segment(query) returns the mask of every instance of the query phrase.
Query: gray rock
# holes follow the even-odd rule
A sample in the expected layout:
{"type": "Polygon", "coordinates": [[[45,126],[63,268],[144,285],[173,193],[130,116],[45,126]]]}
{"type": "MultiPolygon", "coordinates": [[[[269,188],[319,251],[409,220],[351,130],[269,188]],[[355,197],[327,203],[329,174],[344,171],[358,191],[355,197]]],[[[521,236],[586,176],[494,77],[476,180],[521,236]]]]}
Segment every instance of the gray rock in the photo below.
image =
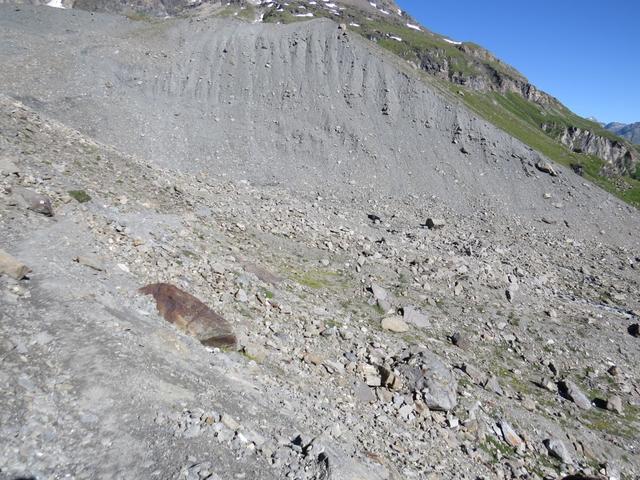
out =
{"type": "Polygon", "coordinates": [[[550,438],[543,442],[548,451],[550,455],[560,460],[564,463],[568,465],[573,465],[573,460],[567,448],[564,443],[560,440],[556,438],[550,438]]]}
{"type": "Polygon", "coordinates": [[[608,410],[618,414],[622,414],[623,412],[623,407],[622,400],[619,396],[615,395],[613,395],[607,399],[606,408],[608,410]]]}
{"type": "Polygon", "coordinates": [[[14,175],[20,173],[18,168],[13,161],[6,157],[0,157],[0,175],[14,175]]]}
{"type": "Polygon", "coordinates": [[[53,216],[53,209],[51,200],[48,196],[40,194],[27,188],[20,187],[15,189],[15,194],[20,197],[20,203],[25,207],[35,212],[48,216],[53,216]]]}
{"type": "Polygon", "coordinates": [[[368,386],[362,382],[358,380],[356,380],[353,385],[353,391],[354,395],[359,402],[366,403],[373,403],[376,399],[373,389],[368,386]]]}
{"type": "Polygon", "coordinates": [[[422,351],[414,365],[401,365],[399,369],[406,379],[406,385],[414,392],[421,392],[425,404],[432,410],[448,411],[453,409],[457,404],[457,382],[450,368],[434,353],[427,351],[422,351]]]}
{"type": "Polygon", "coordinates": [[[81,255],[74,258],[74,261],[81,265],[86,266],[94,270],[99,271],[104,271],[104,267],[98,259],[94,257],[81,255]]]}
{"type": "Polygon", "coordinates": [[[423,313],[414,307],[410,306],[403,307],[403,319],[406,323],[411,324],[419,328],[426,328],[430,326],[429,321],[427,316],[423,313]]]}
{"type": "Polygon", "coordinates": [[[580,409],[588,410],[592,408],[591,402],[588,398],[580,389],[576,384],[569,380],[562,380],[559,384],[560,393],[570,400],[574,402],[580,409]]]}
{"type": "Polygon", "coordinates": [[[236,431],[240,428],[240,424],[231,416],[229,414],[223,413],[221,419],[221,423],[231,430],[236,431]]]}
{"type": "Polygon", "coordinates": [[[503,438],[507,444],[516,449],[520,449],[524,446],[524,442],[507,421],[503,420],[500,422],[500,426],[503,438]]]}

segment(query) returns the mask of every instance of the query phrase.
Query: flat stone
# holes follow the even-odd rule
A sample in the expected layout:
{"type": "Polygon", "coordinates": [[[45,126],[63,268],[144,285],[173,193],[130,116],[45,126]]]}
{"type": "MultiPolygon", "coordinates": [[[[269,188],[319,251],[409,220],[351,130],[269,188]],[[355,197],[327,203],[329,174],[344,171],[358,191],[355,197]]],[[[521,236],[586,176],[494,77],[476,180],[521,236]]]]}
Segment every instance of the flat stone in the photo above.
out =
{"type": "Polygon", "coordinates": [[[401,333],[409,331],[409,326],[401,317],[397,316],[390,316],[392,317],[387,317],[383,319],[381,324],[383,329],[396,333],[401,333]]]}
{"type": "Polygon", "coordinates": [[[96,258],[87,256],[78,256],[74,258],[74,261],[81,265],[86,266],[94,270],[99,271],[104,271],[104,267],[96,258]]]}

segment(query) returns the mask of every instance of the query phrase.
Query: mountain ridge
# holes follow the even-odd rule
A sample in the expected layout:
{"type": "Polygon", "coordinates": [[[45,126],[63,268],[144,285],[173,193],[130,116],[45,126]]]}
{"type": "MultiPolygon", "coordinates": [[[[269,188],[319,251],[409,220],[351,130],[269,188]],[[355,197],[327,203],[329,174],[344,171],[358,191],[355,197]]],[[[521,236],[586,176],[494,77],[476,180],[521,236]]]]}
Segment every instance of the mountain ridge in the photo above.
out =
{"type": "Polygon", "coordinates": [[[617,122],[612,122],[605,125],[604,124],[604,128],[620,136],[637,145],[640,144],[640,122],[636,122],[628,124],[617,122]]]}

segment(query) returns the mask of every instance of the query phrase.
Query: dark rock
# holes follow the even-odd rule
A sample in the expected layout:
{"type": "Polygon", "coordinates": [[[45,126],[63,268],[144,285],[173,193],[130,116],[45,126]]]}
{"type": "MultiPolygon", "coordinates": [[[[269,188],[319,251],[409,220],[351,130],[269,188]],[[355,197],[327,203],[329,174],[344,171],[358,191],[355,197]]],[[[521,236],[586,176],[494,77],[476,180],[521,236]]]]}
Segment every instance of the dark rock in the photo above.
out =
{"type": "Polygon", "coordinates": [[[443,228],[445,225],[445,221],[442,219],[428,218],[426,222],[426,226],[430,229],[435,230],[443,228]]]}
{"type": "Polygon", "coordinates": [[[635,337],[640,337],[640,324],[636,323],[631,325],[627,328],[629,334],[635,337]]]}
{"type": "Polygon", "coordinates": [[[138,290],[143,294],[153,296],[156,301],[159,313],[168,321],[187,333],[195,337],[204,345],[214,347],[235,347],[237,341],[230,324],[195,297],[172,285],[163,283],[149,285],[138,290]]]}
{"type": "Polygon", "coordinates": [[[582,165],[578,164],[571,164],[570,166],[574,173],[575,173],[580,176],[583,176],[584,174],[584,168],[582,165]]]}

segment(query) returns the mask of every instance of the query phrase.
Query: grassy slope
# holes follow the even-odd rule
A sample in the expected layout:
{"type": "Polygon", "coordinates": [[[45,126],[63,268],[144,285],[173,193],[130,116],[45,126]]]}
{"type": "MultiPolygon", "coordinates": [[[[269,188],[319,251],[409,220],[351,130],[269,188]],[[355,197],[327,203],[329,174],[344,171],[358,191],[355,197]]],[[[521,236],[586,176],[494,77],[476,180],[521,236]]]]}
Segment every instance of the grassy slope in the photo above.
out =
{"type": "MultiPolygon", "coordinates": [[[[604,162],[593,155],[580,154],[573,152],[542,131],[538,126],[545,121],[551,121],[564,125],[571,125],[594,130],[600,132],[592,125],[599,126],[568,111],[551,113],[544,111],[538,106],[524,99],[516,94],[500,94],[495,92],[486,94],[465,90],[462,100],[467,106],[486,119],[506,132],[558,163],[565,165],[578,164],[584,167],[585,177],[603,188],[636,207],[640,207],[640,181],[629,177],[622,177],[615,179],[608,178],[599,174],[604,162]]],[[[461,87],[451,85],[450,89],[458,91],[461,87]]]]}

